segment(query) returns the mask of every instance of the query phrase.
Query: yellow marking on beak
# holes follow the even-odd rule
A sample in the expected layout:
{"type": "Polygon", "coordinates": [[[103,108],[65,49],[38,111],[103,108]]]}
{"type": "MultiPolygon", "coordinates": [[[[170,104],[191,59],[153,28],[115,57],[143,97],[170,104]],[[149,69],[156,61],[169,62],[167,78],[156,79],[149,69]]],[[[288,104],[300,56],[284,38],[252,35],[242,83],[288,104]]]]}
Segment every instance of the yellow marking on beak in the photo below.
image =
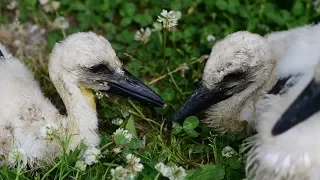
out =
{"type": "Polygon", "coordinates": [[[86,98],[88,102],[94,111],[96,111],[96,108],[95,97],[91,89],[86,88],[79,86],[81,92],[86,98]]]}

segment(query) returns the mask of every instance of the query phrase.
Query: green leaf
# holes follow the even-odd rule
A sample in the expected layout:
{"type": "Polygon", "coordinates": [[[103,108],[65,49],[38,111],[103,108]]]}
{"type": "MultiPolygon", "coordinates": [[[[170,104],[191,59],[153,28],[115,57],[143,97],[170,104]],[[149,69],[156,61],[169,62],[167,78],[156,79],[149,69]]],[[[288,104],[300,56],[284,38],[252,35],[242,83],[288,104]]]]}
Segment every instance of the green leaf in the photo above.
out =
{"type": "Polygon", "coordinates": [[[127,140],[124,135],[120,134],[119,135],[115,135],[114,138],[114,140],[117,145],[117,146],[122,145],[123,145],[127,144],[127,140]]]}
{"type": "Polygon", "coordinates": [[[127,130],[129,130],[127,131],[133,135],[133,137],[137,137],[136,129],[134,119],[132,115],[131,115],[127,121],[125,128],[127,130]]]}
{"type": "Polygon", "coordinates": [[[184,122],[183,123],[183,128],[186,129],[194,129],[199,125],[199,121],[197,117],[195,116],[189,116],[191,117],[186,118],[184,122]]]}
{"type": "Polygon", "coordinates": [[[304,6],[301,1],[298,1],[296,0],[293,6],[292,13],[293,11],[293,15],[298,16],[302,16],[300,15],[304,14],[304,6]]]}
{"type": "Polygon", "coordinates": [[[129,148],[135,150],[140,148],[140,140],[137,138],[132,138],[129,144],[129,148]]]}
{"type": "Polygon", "coordinates": [[[217,0],[216,3],[216,7],[221,10],[226,10],[228,6],[227,2],[224,0],[217,0]]]}
{"type": "Polygon", "coordinates": [[[194,131],[196,130],[190,129],[184,129],[185,133],[189,136],[194,137],[198,137],[198,132],[194,131]]]}
{"type": "Polygon", "coordinates": [[[153,23],[152,17],[150,15],[146,14],[136,14],[133,18],[133,19],[136,23],[140,24],[140,26],[144,27],[153,23]]]}
{"type": "Polygon", "coordinates": [[[122,19],[120,24],[121,26],[125,27],[131,24],[132,20],[131,17],[126,17],[122,19]]]}
{"type": "Polygon", "coordinates": [[[169,87],[165,89],[162,93],[162,97],[166,102],[171,101],[175,98],[176,92],[173,88],[169,87]]]}
{"type": "Polygon", "coordinates": [[[126,2],[125,4],[124,2],[122,9],[120,11],[121,16],[124,17],[131,17],[135,14],[136,10],[136,8],[135,4],[130,2],[126,2]]]}
{"type": "Polygon", "coordinates": [[[183,128],[182,127],[179,123],[173,123],[173,133],[176,134],[180,133],[181,132],[183,128]]]}
{"type": "Polygon", "coordinates": [[[188,174],[187,179],[190,180],[218,180],[223,179],[225,175],[225,171],[223,166],[222,165],[206,164],[205,165],[201,165],[199,169],[193,170],[188,170],[187,173],[188,174]]]}
{"type": "Polygon", "coordinates": [[[229,164],[232,169],[240,169],[241,167],[241,162],[238,160],[234,160],[229,163],[229,164]]]}

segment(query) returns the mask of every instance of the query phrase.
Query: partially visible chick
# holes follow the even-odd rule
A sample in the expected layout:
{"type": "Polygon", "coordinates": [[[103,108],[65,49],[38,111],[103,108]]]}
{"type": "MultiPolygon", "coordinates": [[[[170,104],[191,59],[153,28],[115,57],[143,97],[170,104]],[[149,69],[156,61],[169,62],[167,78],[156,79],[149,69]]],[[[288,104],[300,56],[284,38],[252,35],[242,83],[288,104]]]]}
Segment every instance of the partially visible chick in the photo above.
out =
{"type": "MultiPolygon", "coordinates": [[[[211,127],[220,132],[229,132],[233,133],[245,130],[249,132],[255,129],[256,118],[266,107],[264,103],[265,99],[265,93],[278,95],[285,92],[288,87],[295,83],[300,74],[310,67],[314,66],[317,61],[317,57],[320,53],[317,49],[320,48],[320,38],[313,38],[316,34],[320,34],[320,25],[309,25],[285,31],[273,33],[263,37],[247,32],[237,32],[230,35],[215,45],[206,64],[203,75],[203,81],[201,87],[199,87],[173,116],[169,121],[169,127],[173,121],[183,122],[185,118],[202,110],[206,110],[206,119],[202,121],[206,123],[211,127]],[[310,63],[305,64],[303,61],[299,61],[302,57],[310,63]],[[285,68],[288,63],[292,66],[289,71],[285,68]]],[[[267,99],[272,96],[271,94],[267,99]]]]}
{"type": "Polygon", "coordinates": [[[319,153],[320,149],[320,120],[320,116],[319,112],[320,106],[320,63],[313,78],[314,68],[311,68],[303,74],[299,81],[284,94],[281,96],[276,96],[268,101],[268,107],[264,113],[258,118],[257,130],[258,134],[248,139],[247,145],[250,149],[247,155],[246,172],[249,179],[258,180],[267,180],[271,179],[280,180],[313,180],[320,179],[320,157],[319,153]]]}

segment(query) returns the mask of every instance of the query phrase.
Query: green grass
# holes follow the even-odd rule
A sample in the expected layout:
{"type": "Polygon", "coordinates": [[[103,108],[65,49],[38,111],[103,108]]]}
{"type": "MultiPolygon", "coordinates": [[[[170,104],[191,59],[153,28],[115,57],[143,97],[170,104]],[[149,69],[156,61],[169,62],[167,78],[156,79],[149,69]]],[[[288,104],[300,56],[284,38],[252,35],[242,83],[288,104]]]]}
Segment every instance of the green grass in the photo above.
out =
{"type": "MultiPolygon", "coordinates": [[[[170,136],[164,127],[164,121],[175,112],[200,81],[206,56],[210,54],[211,49],[215,42],[229,34],[241,30],[246,30],[263,35],[272,31],[287,29],[317,21],[320,17],[311,0],[280,1],[272,0],[149,0],[134,1],[118,0],[61,0],[61,5],[59,9],[47,14],[37,0],[19,0],[19,8],[20,14],[18,18],[21,24],[29,21],[40,25],[48,30],[46,52],[47,56],[56,42],[64,39],[64,35],[70,34],[81,31],[93,31],[104,36],[109,40],[128,70],[162,96],[168,105],[165,109],[144,107],[137,102],[119,99],[111,97],[97,100],[101,141],[101,148],[103,156],[97,164],[88,167],[83,173],[75,168],[75,163],[79,160],[80,150],[63,155],[52,165],[30,170],[10,169],[4,166],[0,170],[0,179],[111,179],[110,170],[120,165],[126,166],[125,154],[131,153],[141,158],[144,168],[142,172],[137,175],[135,179],[162,179],[154,167],[158,162],[171,163],[184,167],[187,171],[187,179],[222,179],[235,180],[244,178],[244,155],[241,151],[243,140],[247,138],[245,134],[229,135],[219,135],[199,122],[195,116],[190,119],[181,127],[176,128],[174,133],[170,136]],[[152,32],[149,42],[145,43],[134,41],[135,32],[141,28],[151,27],[163,9],[181,11],[182,16],[173,32],[164,30],[152,32]],[[110,122],[116,118],[125,119],[122,127],[127,129],[135,136],[130,144],[121,144],[121,140],[114,140],[111,135],[118,127],[110,122]],[[70,27],[64,31],[52,28],[52,22],[58,16],[65,16],[70,23],[70,27]],[[223,157],[221,151],[225,146],[231,146],[237,153],[227,159],[223,157]],[[124,148],[123,152],[117,155],[112,152],[113,148],[120,145],[124,148]],[[216,37],[216,41],[208,42],[207,35],[212,35],[216,37]]],[[[25,57],[25,61],[34,72],[44,92],[63,113],[64,107],[56,91],[48,78],[46,66],[49,57],[44,58],[44,64],[39,65],[37,60],[31,60],[25,57]]],[[[11,23],[14,17],[14,12],[6,8],[8,0],[3,0],[0,5],[0,24],[11,23]]]]}

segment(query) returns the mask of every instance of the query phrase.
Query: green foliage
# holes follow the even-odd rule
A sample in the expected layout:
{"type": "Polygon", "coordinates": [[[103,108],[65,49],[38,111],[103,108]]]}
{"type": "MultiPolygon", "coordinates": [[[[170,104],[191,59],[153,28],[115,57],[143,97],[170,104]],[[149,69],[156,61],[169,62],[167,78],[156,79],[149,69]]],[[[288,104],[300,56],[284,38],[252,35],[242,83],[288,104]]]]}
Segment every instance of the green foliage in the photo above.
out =
{"type": "MultiPolygon", "coordinates": [[[[173,114],[187,98],[201,80],[204,63],[203,55],[208,55],[216,42],[232,32],[246,30],[263,35],[272,31],[288,29],[320,20],[320,14],[316,11],[320,7],[314,7],[311,0],[280,1],[272,0],[155,0],[128,1],[124,0],[61,0],[59,10],[46,13],[38,0],[19,0],[19,19],[21,23],[31,21],[44,27],[48,30],[47,39],[49,52],[56,42],[64,39],[64,33],[69,34],[81,31],[93,31],[104,36],[110,41],[118,56],[124,63],[126,69],[146,83],[166,101],[167,107],[163,108],[150,108],[138,103],[113,97],[97,100],[101,141],[100,145],[103,156],[99,163],[86,168],[85,172],[78,171],[74,167],[82,150],[76,150],[57,159],[54,165],[48,166],[35,170],[21,171],[5,167],[0,169],[0,179],[56,179],[111,179],[110,170],[120,165],[125,166],[125,154],[132,153],[141,158],[144,169],[135,179],[154,179],[160,177],[154,166],[159,162],[174,163],[187,169],[187,179],[220,179],[235,180],[244,178],[244,158],[240,149],[246,134],[228,135],[218,135],[211,129],[200,123],[197,117],[193,116],[187,118],[182,125],[175,124],[173,134],[168,136],[163,121],[173,114]],[[173,31],[152,31],[150,39],[147,43],[138,42],[134,40],[135,32],[141,28],[152,27],[163,9],[181,11],[182,17],[173,31]],[[118,127],[110,122],[115,118],[122,118],[125,123],[121,126],[134,135],[129,144],[123,135],[111,136],[118,127]],[[52,28],[52,23],[57,16],[65,16],[72,26],[64,31],[52,28]],[[234,148],[237,154],[229,158],[222,157],[221,152],[226,145],[234,148]],[[120,146],[123,153],[117,154],[113,153],[114,148],[120,146]],[[209,35],[215,36],[216,40],[210,42],[206,41],[209,35]],[[185,64],[188,68],[180,68],[185,64]]],[[[11,22],[14,17],[15,12],[7,9],[8,0],[4,0],[0,5],[0,24],[11,22]]],[[[35,72],[46,94],[52,94],[55,90],[43,72],[35,72]]]]}

